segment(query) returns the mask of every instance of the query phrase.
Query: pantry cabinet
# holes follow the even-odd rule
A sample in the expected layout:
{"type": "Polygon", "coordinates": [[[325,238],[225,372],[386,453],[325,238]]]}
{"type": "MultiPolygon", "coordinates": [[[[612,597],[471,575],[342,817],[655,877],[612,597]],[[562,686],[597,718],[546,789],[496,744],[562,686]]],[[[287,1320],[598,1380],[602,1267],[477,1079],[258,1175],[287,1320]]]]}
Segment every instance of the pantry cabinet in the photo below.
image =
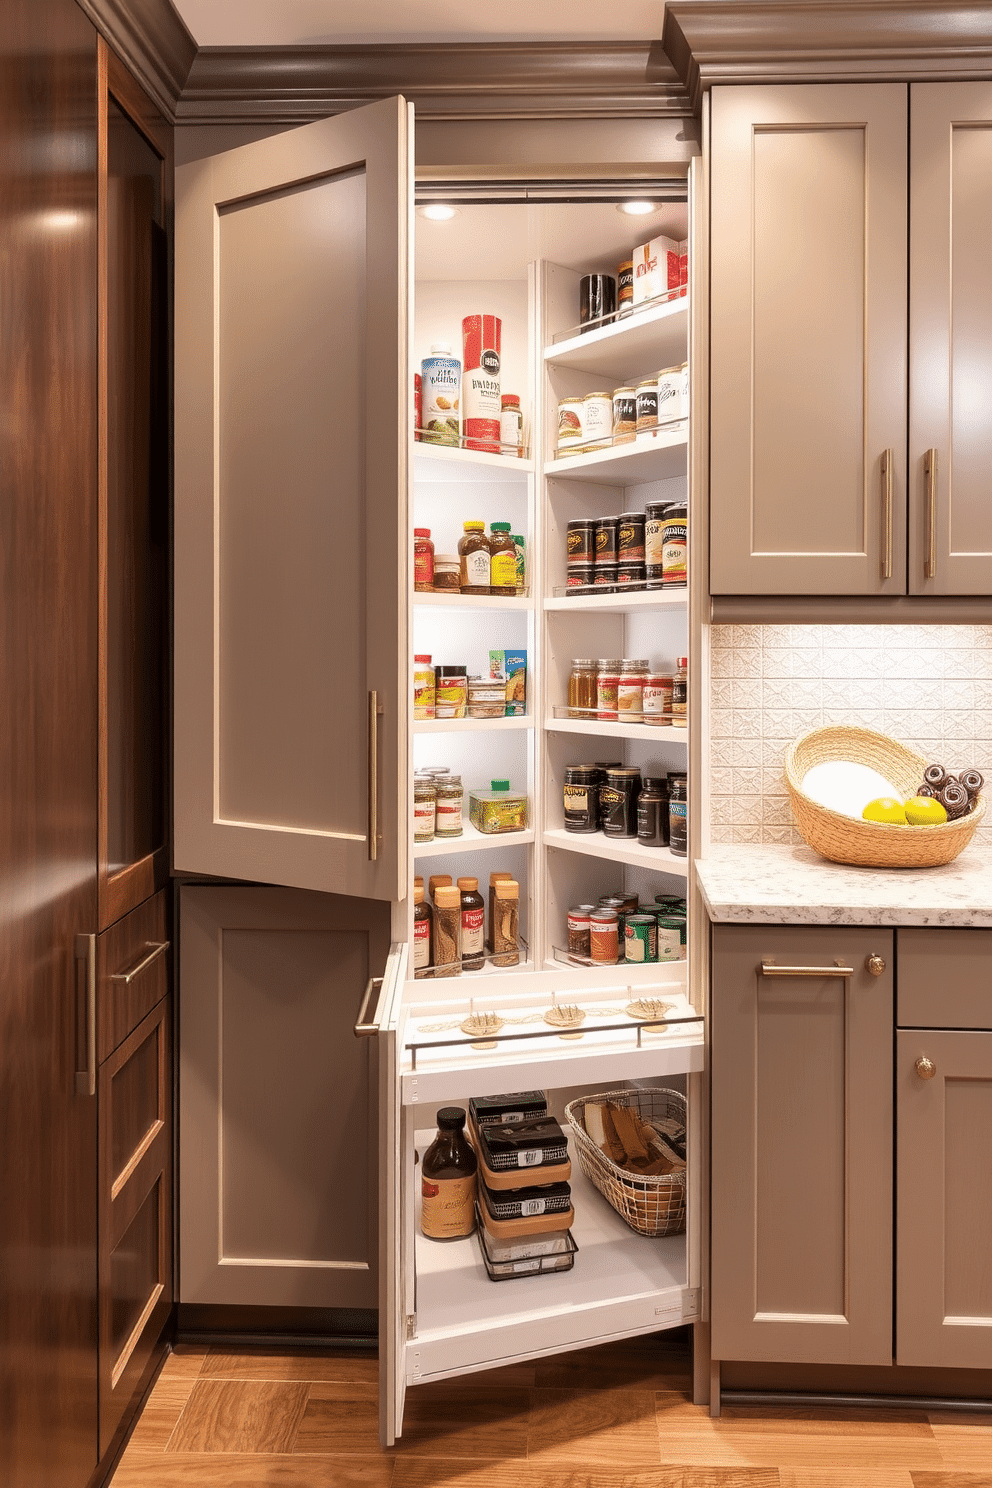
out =
{"type": "Polygon", "coordinates": [[[990,85],[918,83],[713,89],[712,99],[712,199],[711,590],[714,594],[981,595],[992,593],[992,517],[984,485],[990,443],[982,408],[992,358],[992,311],[983,249],[992,215],[990,85]]]}
{"type": "Polygon", "coordinates": [[[893,1016],[893,934],[889,930],[718,925],[713,928],[711,1224],[711,1337],[714,1358],[843,1364],[890,1364],[892,1356],[892,1105],[889,1069],[893,1016]]]}

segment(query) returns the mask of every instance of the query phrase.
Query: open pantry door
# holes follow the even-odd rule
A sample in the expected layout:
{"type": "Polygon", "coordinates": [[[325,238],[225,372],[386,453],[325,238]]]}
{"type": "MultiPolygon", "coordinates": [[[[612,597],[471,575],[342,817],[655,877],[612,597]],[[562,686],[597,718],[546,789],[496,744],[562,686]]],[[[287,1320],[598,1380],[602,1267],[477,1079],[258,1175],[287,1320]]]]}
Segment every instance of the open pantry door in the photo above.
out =
{"type": "Polygon", "coordinates": [[[184,166],[176,173],[175,869],[380,899],[399,899],[405,894],[406,625],[407,593],[405,506],[408,423],[409,226],[412,197],[412,106],[393,98],[184,166]]]}
{"type": "Polygon", "coordinates": [[[407,1316],[414,1308],[406,1305],[408,1286],[412,1287],[412,1258],[406,1254],[405,1228],[402,1223],[403,1204],[402,1185],[407,1168],[401,1148],[402,1132],[397,1040],[403,988],[407,973],[408,946],[404,943],[394,943],[390,950],[374,1015],[368,1022],[359,1022],[355,1031],[359,1036],[377,1036],[379,1120],[379,1393],[380,1440],[383,1446],[392,1446],[401,1433],[406,1390],[405,1352],[407,1316]]]}

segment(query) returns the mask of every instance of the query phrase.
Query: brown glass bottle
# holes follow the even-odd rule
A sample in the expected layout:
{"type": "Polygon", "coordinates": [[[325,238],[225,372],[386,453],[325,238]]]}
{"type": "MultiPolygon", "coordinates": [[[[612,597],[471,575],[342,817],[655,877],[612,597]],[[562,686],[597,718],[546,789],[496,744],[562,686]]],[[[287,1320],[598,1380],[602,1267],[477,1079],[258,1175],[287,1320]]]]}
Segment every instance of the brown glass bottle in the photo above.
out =
{"type": "Polygon", "coordinates": [[[433,930],[434,914],[432,906],[424,901],[423,881],[414,887],[414,974],[416,979],[429,975],[429,970],[433,965],[433,930]]]}
{"type": "Polygon", "coordinates": [[[471,1234],[475,1228],[475,1205],[477,1185],[477,1157],[464,1135],[466,1113],[462,1107],[445,1107],[437,1112],[438,1135],[424,1154],[421,1166],[422,1197],[421,1226],[425,1237],[441,1240],[459,1239],[471,1234]]]}
{"type": "Polygon", "coordinates": [[[462,967],[463,972],[482,970],[485,962],[485,901],[478,891],[478,879],[474,877],[461,877],[456,881],[461,894],[462,967]]]}
{"type": "Polygon", "coordinates": [[[463,523],[464,534],[457,544],[460,564],[460,592],[475,597],[490,595],[491,571],[491,551],[489,541],[485,533],[485,523],[475,520],[468,520],[463,523]]]}
{"type": "Polygon", "coordinates": [[[511,524],[507,522],[492,522],[489,540],[490,554],[490,593],[495,596],[514,596],[516,592],[516,548],[510,533],[511,524]]]}

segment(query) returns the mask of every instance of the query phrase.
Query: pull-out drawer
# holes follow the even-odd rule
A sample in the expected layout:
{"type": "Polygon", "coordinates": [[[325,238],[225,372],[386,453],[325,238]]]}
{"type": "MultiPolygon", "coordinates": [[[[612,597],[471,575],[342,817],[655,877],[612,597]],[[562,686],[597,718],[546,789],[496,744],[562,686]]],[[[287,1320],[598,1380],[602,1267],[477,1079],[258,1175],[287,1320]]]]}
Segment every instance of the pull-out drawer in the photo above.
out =
{"type": "Polygon", "coordinates": [[[167,924],[167,891],[162,890],[97,937],[97,1021],[98,1061],[102,1063],[128,1036],[165,995],[169,986],[170,964],[167,924]]]}
{"type": "Polygon", "coordinates": [[[970,1029],[992,1029],[992,929],[906,928],[897,930],[897,1026],[907,1028],[970,1029]]]}

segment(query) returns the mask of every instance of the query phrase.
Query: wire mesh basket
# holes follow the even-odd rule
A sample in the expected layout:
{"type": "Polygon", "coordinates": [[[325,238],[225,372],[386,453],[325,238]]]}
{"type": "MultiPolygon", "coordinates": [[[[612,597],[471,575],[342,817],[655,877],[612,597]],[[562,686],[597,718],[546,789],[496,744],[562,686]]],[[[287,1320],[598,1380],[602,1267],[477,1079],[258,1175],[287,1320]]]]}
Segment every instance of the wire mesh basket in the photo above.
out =
{"type": "Polygon", "coordinates": [[[662,1088],[637,1088],[611,1091],[574,1100],[565,1106],[565,1115],[574,1138],[576,1155],[582,1172],[631,1228],[641,1234],[655,1237],[683,1233],[686,1221],[686,1169],[664,1175],[638,1175],[618,1166],[591,1140],[584,1126],[584,1110],[588,1103],[605,1103],[631,1107],[645,1124],[671,1117],[686,1123],[686,1099],[679,1092],[662,1088]]]}

